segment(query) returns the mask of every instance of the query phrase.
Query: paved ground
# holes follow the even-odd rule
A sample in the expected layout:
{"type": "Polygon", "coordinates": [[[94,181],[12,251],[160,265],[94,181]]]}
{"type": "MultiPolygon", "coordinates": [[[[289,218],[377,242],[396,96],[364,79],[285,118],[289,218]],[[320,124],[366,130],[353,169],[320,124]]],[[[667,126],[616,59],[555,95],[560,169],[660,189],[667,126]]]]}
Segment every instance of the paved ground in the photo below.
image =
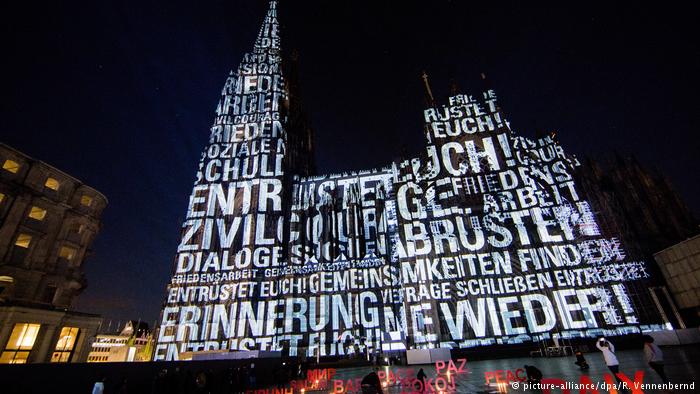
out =
{"type": "MultiPolygon", "coordinates": [[[[590,366],[590,370],[582,371],[574,364],[575,357],[543,358],[515,358],[498,360],[467,362],[463,371],[453,371],[448,375],[443,371],[437,376],[435,366],[415,366],[406,367],[396,366],[379,368],[380,376],[415,376],[418,368],[422,367],[428,378],[433,378],[432,386],[435,391],[466,393],[496,393],[500,390],[495,378],[491,379],[491,385],[486,384],[488,376],[494,376],[495,371],[501,371],[502,379],[507,379],[509,370],[513,375],[526,364],[535,366],[543,372],[545,378],[557,378],[567,382],[580,384],[582,375],[588,376],[593,384],[604,382],[604,374],[609,372],[600,353],[587,353],[586,358],[590,366]]],[[[700,345],[684,347],[663,347],[667,374],[672,383],[691,383],[700,379],[700,345]]],[[[661,378],[645,364],[642,350],[618,351],[620,371],[633,380],[636,371],[643,371],[643,384],[661,384],[661,378]]],[[[338,369],[335,379],[353,383],[371,371],[369,367],[338,369]]],[[[507,384],[500,384],[501,393],[537,393],[542,391],[525,389],[521,382],[517,389],[507,384]]],[[[411,392],[407,387],[402,387],[400,383],[390,383],[384,392],[393,393],[411,392]]],[[[667,390],[647,388],[641,391],[628,390],[627,393],[667,393],[667,390]]],[[[695,389],[678,389],[675,393],[700,391],[697,382],[695,389]]],[[[584,393],[578,387],[570,386],[572,394],[584,393]]],[[[347,387],[346,393],[360,392],[356,387],[347,387]]],[[[598,386],[599,394],[611,392],[598,386]]],[[[564,393],[559,389],[554,389],[552,393],[564,393]]],[[[328,393],[332,386],[323,391],[328,393]]],[[[459,369],[459,363],[455,363],[455,367],[459,369]]]]}

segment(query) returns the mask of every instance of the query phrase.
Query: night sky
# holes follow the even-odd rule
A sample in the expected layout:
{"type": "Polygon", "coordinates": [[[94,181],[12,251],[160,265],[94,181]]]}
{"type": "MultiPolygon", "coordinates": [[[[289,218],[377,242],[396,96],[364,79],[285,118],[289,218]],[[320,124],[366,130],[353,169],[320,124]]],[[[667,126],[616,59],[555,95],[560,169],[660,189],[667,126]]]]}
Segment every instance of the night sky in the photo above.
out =
{"type": "MultiPolygon", "coordinates": [[[[560,2],[556,5],[508,4],[503,2],[439,1],[412,2],[358,1],[295,1],[281,1],[282,46],[299,52],[303,104],[315,130],[316,157],[319,173],[383,166],[403,152],[412,156],[423,148],[422,111],[425,103],[420,73],[427,71],[438,102],[445,102],[452,80],[464,93],[479,94],[484,86],[479,74],[485,73],[514,129],[525,135],[555,130],[567,153],[597,157],[616,152],[635,154],[644,165],[658,168],[668,174],[692,210],[700,213],[698,96],[700,60],[694,12],[657,3],[652,6],[560,2]]],[[[101,231],[85,264],[89,286],[77,302],[77,310],[99,313],[109,319],[141,319],[152,323],[158,316],[173,264],[179,233],[201,151],[207,140],[219,94],[228,73],[252,47],[266,8],[265,1],[100,1],[3,3],[0,13],[2,21],[2,94],[0,140],[34,157],[56,166],[105,194],[109,200],[101,231]]]]}

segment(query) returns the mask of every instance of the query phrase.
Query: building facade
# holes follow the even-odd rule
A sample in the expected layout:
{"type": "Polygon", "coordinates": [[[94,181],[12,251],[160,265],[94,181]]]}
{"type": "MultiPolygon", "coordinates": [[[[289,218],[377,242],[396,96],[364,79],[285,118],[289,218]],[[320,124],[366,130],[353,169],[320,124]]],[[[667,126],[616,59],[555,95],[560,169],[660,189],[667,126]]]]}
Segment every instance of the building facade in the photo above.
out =
{"type": "Polygon", "coordinates": [[[5,363],[86,361],[90,340],[102,320],[99,316],[71,311],[74,300],[85,288],[87,284],[82,265],[100,228],[100,217],[108,201],[102,194],[71,176],[47,164],[32,158],[4,144],[0,145],[0,250],[0,362],[5,363]]]}
{"type": "Polygon", "coordinates": [[[700,235],[682,241],[653,255],[661,270],[672,295],[683,314],[689,326],[697,326],[700,321],[700,235]]]}
{"type": "Polygon", "coordinates": [[[153,337],[146,324],[134,321],[128,321],[120,332],[112,333],[101,333],[97,334],[91,346],[91,350],[87,358],[87,362],[140,362],[151,361],[153,346],[153,337]]]}
{"type": "Polygon", "coordinates": [[[312,157],[311,133],[300,125],[293,85],[285,79],[286,66],[281,50],[276,1],[272,1],[254,46],[225,83],[193,187],[160,322],[154,360],[171,360],[186,352],[229,350],[279,351],[290,356],[343,356],[356,352],[401,352],[410,349],[446,348],[457,349],[626,334],[661,328],[659,314],[646,289],[649,273],[645,262],[628,256],[618,236],[600,227],[589,203],[579,193],[573,174],[579,163],[550,136],[534,139],[519,136],[507,121],[492,90],[476,95],[455,93],[442,104],[431,102],[424,112],[425,152],[418,157],[387,163],[386,167],[338,174],[314,175],[307,158],[312,157]]]}

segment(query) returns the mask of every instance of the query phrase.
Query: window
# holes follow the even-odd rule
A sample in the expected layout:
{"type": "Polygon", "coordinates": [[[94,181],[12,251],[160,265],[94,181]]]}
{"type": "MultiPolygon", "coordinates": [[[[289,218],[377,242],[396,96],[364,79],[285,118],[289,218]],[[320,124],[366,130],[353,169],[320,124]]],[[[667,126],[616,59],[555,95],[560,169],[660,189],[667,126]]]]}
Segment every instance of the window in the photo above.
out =
{"type": "Polygon", "coordinates": [[[54,178],[50,177],[46,178],[45,187],[51,189],[55,191],[58,191],[60,187],[60,182],[54,178]]]}
{"type": "Polygon", "coordinates": [[[55,350],[52,355],[51,360],[52,363],[69,362],[79,333],[79,328],[73,327],[63,327],[60,333],[59,338],[56,344],[55,350]]]}
{"type": "Polygon", "coordinates": [[[75,222],[71,224],[69,228],[69,232],[74,233],[80,235],[85,231],[85,224],[79,223],[75,223],[75,222]]]}
{"type": "Polygon", "coordinates": [[[8,276],[0,276],[0,297],[7,287],[11,287],[14,283],[14,279],[12,277],[8,276]]]}
{"type": "Polygon", "coordinates": [[[43,293],[41,298],[42,302],[50,304],[53,303],[57,290],[57,286],[51,284],[46,286],[43,293]]]}
{"type": "Polygon", "coordinates": [[[62,246],[59,251],[59,257],[60,257],[69,261],[71,261],[75,256],[77,252],[77,249],[69,246],[62,246]]]}
{"type": "Polygon", "coordinates": [[[37,220],[38,221],[42,221],[45,217],[47,212],[46,209],[41,208],[33,205],[28,216],[33,219],[37,220]]]}
{"type": "Polygon", "coordinates": [[[3,166],[2,168],[7,171],[13,173],[17,173],[20,168],[20,164],[12,160],[8,159],[4,161],[3,166]]]}
{"type": "Polygon", "coordinates": [[[5,194],[1,193],[0,194],[0,203],[2,203],[3,202],[5,198],[5,194]]]}
{"type": "Polygon", "coordinates": [[[31,243],[32,237],[31,235],[23,233],[20,233],[17,238],[15,244],[16,246],[28,249],[31,243]]]}
{"type": "Polygon", "coordinates": [[[90,207],[93,201],[92,197],[85,195],[84,194],[81,198],[80,203],[85,206],[88,207],[90,207]]]}
{"type": "Polygon", "coordinates": [[[0,357],[0,363],[9,364],[17,364],[26,363],[37,337],[40,328],[40,324],[22,323],[17,323],[14,327],[6,346],[0,357]]]}

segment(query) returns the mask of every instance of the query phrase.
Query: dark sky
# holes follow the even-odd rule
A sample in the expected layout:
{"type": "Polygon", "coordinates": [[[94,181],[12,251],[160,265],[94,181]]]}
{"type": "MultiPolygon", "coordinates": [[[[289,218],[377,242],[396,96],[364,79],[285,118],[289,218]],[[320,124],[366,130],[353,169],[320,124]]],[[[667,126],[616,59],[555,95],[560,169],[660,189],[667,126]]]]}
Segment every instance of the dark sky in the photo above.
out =
{"type": "MultiPolygon", "coordinates": [[[[366,168],[385,164],[403,151],[413,153],[423,148],[421,70],[427,70],[437,97],[444,102],[452,78],[464,93],[478,94],[483,86],[478,75],[485,72],[515,130],[529,136],[536,130],[555,130],[568,153],[600,156],[615,151],[635,154],[643,164],[666,172],[694,212],[700,212],[698,98],[700,60],[694,12],[668,4],[562,2],[552,5],[434,0],[421,2],[349,1],[282,1],[283,47],[299,50],[303,101],[316,133],[317,164],[321,172],[366,168]]],[[[264,1],[101,1],[57,2],[4,2],[1,9],[2,93],[0,140],[71,174],[104,193],[110,199],[92,256],[85,262],[89,286],[77,304],[78,309],[100,313],[108,318],[156,320],[164,296],[199,156],[207,140],[219,92],[230,69],[236,68],[244,52],[250,50],[267,6],[264,1]]]]}

